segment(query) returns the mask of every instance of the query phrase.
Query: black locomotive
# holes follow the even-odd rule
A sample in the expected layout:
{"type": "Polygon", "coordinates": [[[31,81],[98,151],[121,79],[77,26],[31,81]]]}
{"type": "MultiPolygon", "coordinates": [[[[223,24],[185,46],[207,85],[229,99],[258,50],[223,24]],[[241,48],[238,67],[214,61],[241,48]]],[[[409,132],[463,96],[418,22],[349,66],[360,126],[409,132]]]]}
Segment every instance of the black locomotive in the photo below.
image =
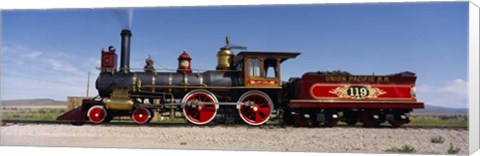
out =
{"type": "MultiPolygon", "coordinates": [[[[217,118],[237,120],[241,119],[251,125],[262,125],[274,114],[284,116],[285,121],[295,121],[300,124],[306,121],[323,122],[330,126],[335,125],[341,118],[340,114],[346,111],[371,112],[370,110],[382,110],[378,113],[369,115],[380,115],[379,121],[398,121],[397,126],[409,121],[405,114],[416,108],[423,108],[423,103],[418,103],[413,95],[407,100],[401,100],[396,103],[391,100],[389,106],[382,108],[364,108],[360,105],[344,109],[340,102],[353,102],[362,103],[373,100],[370,95],[363,97],[343,97],[332,94],[336,99],[330,100],[330,104],[337,104],[332,107],[318,107],[326,102],[318,101],[325,97],[329,99],[330,94],[325,96],[321,89],[312,90],[309,86],[315,87],[319,84],[310,82],[329,83],[337,85],[348,85],[358,83],[349,81],[326,82],[318,79],[305,78],[301,79],[297,78],[289,82],[282,82],[280,76],[280,64],[287,60],[296,57],[301,53],[295,52],[268,52],[242,51],[235,55],[232,49],[242,49],[242,47],[230,45],[228,36],[226,40],[226,44],[217,54],[218,65],[215,70],[209,70],[202,72],[192,72],[191,63],[192,59],[185,50],[178,58],[178,67],[175,72],[158,72],[153,66],[153,61],[150,57],[146,59],[146,66],[142,69],[129,68],[131,31],[126,29],[121,31],[121,52],[120,65],[117,69],[115,48],[109,47],[108,51],[102,50],[102,58],[99,76],[95,82],[99,97],[84,100],[81,106],[59,117],[58,120],[73,120],[79,123],[88,121],[95,123],[102,123],[107,122],[117,116],[131,116],[134,122],[140,124],[148,123],[156,113],[158,115],[169,112],[172,117],[176,111],[181,110],[188,121],[194,124],[201,125],[206,124],[217,118]],[[391,119],[386,118],[391,111],[382,111],[385,109],[390,110],[399,104],[407,102],[414,105],[396,110],[403,110],[391,119]],[[297,89],[310,90],[306,92],[296,91],[292,92],[292,86],[297,89]],[[309,111],[308,109],[312,103],[316,104],[309,111]],[[289,114],[281,114],[285,112],[289,114]]],[[[357,87],[362,94],[367,92],[372,93],[380,89],[368,85],[368,87],[357,87]]],[[[354,116],[354,120],[366,123],[371,119],[368,115],[364,120],[354,116]]],[[[413,81],[409,83],[408,93],[414,88],[415,75],[413,81]]],[[[399,83],[391,81],[387,85],[391,86],[399,83]]],[[[389,93],[394,97],[403,93],[389,93]]],[[[368,82],[375,85],[382,82],[368,82]]],[[[362,84],[366,82],[357,82],[362,84]]]]}

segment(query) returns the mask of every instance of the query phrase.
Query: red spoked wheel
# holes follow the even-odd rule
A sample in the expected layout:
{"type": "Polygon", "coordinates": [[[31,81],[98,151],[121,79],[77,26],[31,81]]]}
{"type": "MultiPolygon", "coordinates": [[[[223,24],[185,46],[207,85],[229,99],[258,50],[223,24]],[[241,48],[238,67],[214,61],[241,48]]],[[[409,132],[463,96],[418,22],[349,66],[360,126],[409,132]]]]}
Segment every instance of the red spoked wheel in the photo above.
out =
{"type": "Polygon", "coordinates": [[[92,123],[98,124],[103,122],[107,116],[107,112],[105,108],[103,106],[99,105],[95,105],[90,108],[87,113],[87,116],[92,123]]]}
{"type": "Polygon", "coordinates": [[[218,106],[218,101],[214,95],[210,92],[205,90],[195,90],[190,92],[184,97],[182,101],[183,105],[183,112],[187,120],[192,123],[197,125],[201,125],[206,124],[213,120],[216,114],[218,106]]]}
{"type": "Polygon", "coordinates": [[[259,91],[248,91],[241,96],[238,102],[242,103],[239,108],[240,117],[247,123],[251,125],[260,125],[264,123],[269,119],[272,108],[272,102],[268,95],[263,92],[259,91]]]}
{"type": "Polygon", "coordinates": [[[143,124],[148,123],[153,116],[152,117],[151,111],[146,108],[138,108],[133,111],[132,116],[133,121],[138,124],[143,124]]]}

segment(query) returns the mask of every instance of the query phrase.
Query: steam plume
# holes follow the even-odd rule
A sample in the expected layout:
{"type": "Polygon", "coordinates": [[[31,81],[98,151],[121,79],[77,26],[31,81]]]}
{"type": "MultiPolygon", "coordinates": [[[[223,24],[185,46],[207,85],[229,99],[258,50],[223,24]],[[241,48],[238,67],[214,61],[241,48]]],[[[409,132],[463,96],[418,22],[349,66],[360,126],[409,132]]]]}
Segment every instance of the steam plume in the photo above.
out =
{"type": "Polygon", "coordinates": [[[128,25],[127,29],[131,29],[132,25],[133,17],[133,10],[134,9],[130,8],[128,10],[128,25]]]}
{"type": "Polygon", "coordinates": [[[132,28],[133,14],[133,8],[130,8],[126,9],[121,9],[113,11],[113,14],[114,12],[116,18],[120,25],[123,29],[130,29],[132,28]]]}

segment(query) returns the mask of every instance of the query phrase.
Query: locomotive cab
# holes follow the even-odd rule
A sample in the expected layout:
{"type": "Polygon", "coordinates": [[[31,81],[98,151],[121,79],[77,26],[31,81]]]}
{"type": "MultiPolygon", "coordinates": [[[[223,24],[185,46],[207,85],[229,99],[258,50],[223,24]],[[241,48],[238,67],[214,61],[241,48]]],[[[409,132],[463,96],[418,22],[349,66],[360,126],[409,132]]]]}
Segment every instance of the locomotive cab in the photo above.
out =
{"type": "Polygon", "coordinates": [[[243,71],[244,78],[244,82],[245,86],[250,87],[281,87],[280,68],[280,64],[288,59],[295,58],[301,53],[270,52],[255,52],[245,51],[239,53],[235,58],[236,69],[239,71],[243,71]]]}

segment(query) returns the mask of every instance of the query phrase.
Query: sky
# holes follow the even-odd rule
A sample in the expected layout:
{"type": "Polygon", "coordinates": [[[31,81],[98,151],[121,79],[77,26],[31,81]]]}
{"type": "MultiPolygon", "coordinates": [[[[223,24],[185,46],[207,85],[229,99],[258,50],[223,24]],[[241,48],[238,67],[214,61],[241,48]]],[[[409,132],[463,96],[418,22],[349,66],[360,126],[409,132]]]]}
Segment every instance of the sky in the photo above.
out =
{"type": "Polygon", "coordinates": [[[98,95],[94,83],[99,71],[95,68],[100,66],[100,50],[112,45],[120,49],[120,30],[129,27],[132,31],[131,56],[130,67],[143,68],[145,59],[151,54],[157,69],[165,67],[175,69],[177,65],[177,58],[185,49],[192,58],[192,68],[214,70],[216,66],[216,54],[225,43],[225,36],[230,36],[231,44],[247,46],[250,51],[302,52],[297,58],[284,62],[281,67],[281,78],[285,81],[292,77],[301,77],[305,72],[341,70],[354,74],[371,75],[382,75],[408,71],[417,73],[417,99],[430,105],[460,108],[468,108],[468,49],[468,2],[431,3],[335,4],[266,6],[193,7],[133,8],[129,17],[129,9],[68,9],[46,10],[10,10],[1,12],[2,36],[1,63],[1,85],[0,100],[44,98],[66,101],[67,96],[85,96],[88,76],[90,71],[90,96],[98,95]]]}

